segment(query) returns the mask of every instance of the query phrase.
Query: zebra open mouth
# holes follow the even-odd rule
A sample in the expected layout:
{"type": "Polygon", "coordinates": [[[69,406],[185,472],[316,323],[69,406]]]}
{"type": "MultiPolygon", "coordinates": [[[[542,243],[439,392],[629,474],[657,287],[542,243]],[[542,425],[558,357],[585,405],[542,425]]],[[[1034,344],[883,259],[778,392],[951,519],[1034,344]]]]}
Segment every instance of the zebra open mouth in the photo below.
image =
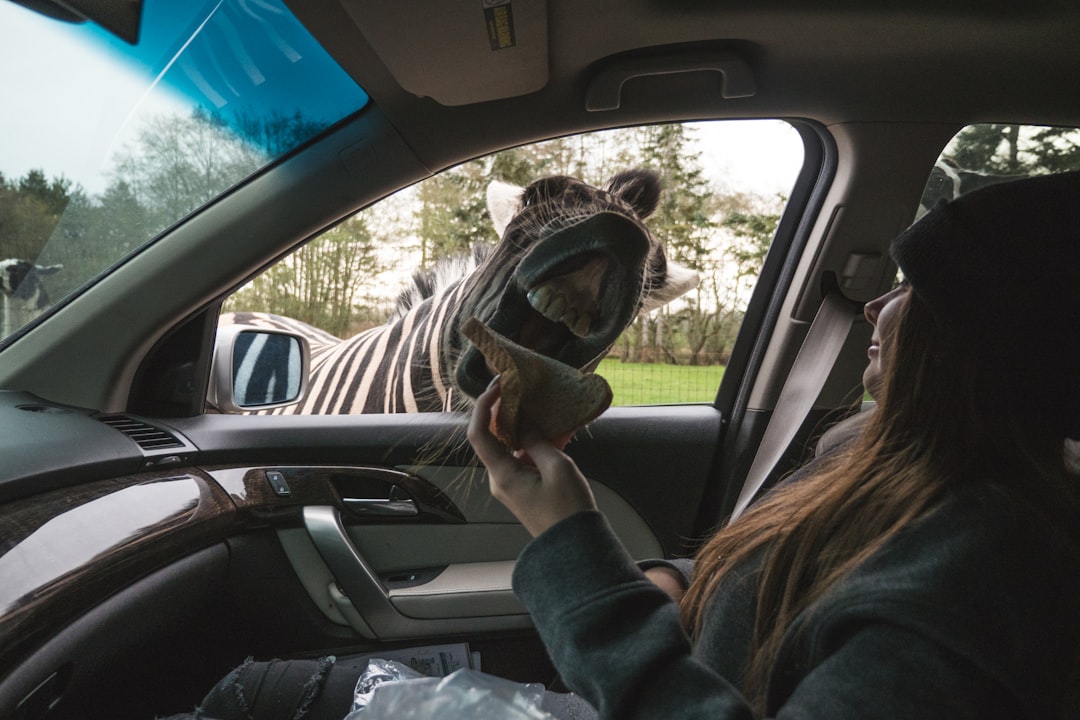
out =
{"type": "Polygon", "coordinates": [[[586,337],[592,327],[593,322],[601,311],[598,294],[599,288],[594,279],[603,277],[610,263],[606,257],[598,256],[584,262],[580,267],[564,274],[558,274],[529,290],[526,295],[529,304],[539,313],[550,321],[564,324],[576,337],[586,337]]]}
{"type": "MultiPolygon", "coordinates": [[[[614,343],[622,331],[633,319],[639,307],[644,280],[645,264],[651,245],[650,237],[640,224],[620,213],[604,212],[553,233],[535,246],[523,257],[490,317],[482,319],[495,331],[518,344],[579,369],[592,369],[614,343]]],[[[470,344],[464,352],[455,378],[464,392],[474,397],[484,390],[493,375],[482,355],[470,344]]]]}

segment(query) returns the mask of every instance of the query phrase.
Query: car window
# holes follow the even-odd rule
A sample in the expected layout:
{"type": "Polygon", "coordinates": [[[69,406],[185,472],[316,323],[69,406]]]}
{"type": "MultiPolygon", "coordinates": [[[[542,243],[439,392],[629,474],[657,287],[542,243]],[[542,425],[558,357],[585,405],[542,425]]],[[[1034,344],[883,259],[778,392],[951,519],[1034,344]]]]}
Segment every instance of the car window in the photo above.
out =
{"type": "Polygon", "coordinates": [[[0,44],[17,61],[0,66],[0,84],[8,112],[0,113],[0,135],[4,138],[0,164],[0,299],[4,310],[0,339],[9,336],[152,241],[160,232],[366,104],[368,96],[327,55],[280,0],[221,0],[180,2],[145,0],[138,41],[131,45],[92,22],[64,23],[10,2],[0,2],[0,44]]]}
{"type": "MultiPolygon", "coordinates": [[[[953,200],[968,192],[997,183],[1037,175],[1080,170],[1080,128],[996,123],[985,123],[966,126],[952,138],[942,151],[931,170],[913,221],[916,221],[937,204],[953,200]]],[[[874,402],[868,391],[864,391],[863,402],[870,405],[874,402]]],[[[893,288],[903,281],[903,274],[897,270],[893,288]]]]}
{"type": "MultiPolygon", "coordinates": [[[[411,280],[414,271],[446,270],[449,258],[470,258],[474,247],[495,245],[500,237],[487,208],[487,190],[493,180],[519,187],[548,175],[568,175],[598,188],[623,168],[651,168],[660,174],[662,189],[658,206],[646,222],[672,264],[690,269],[700,281],[654,303],[655,307],[630,320],[596,368],[612,385],[615,405],[713,402],[753,286],[804,157],[799,134],[786,122],[765,120],[657,125],[598,132],[521,147],[468,162],[400,192],[337,225],[239,290],[225,305],[221,324],[261,324],[306,333],[312,346],[315,372],[321,379],[301,412],[356,412],[371,393],[387,397],[375,409],[395,411],[417,409],[385,382],[391,371],[369,372],[374,363],[425,363],[432,344],[431,329],[417,323],[409,329],[394,329],[400,296],[411,289],[415,297],[434,291],[411,280]]],[[[402,378],[400,382],[440,384],[439,395],[451,405],[445,388],[452,383],[444,369],[428,371],[426,379],[402,378]]],[[[410,388],[422,410],[426,386],[410,388]]],[[[444,288],[457,276],[454,271],[438,280],[444,288]]]]}
{"type": "Polygon", "coordinates": [[[946,146],[931,171],[918,212],[919,216],[940,202],[949,200],[989,184],[1035,175],[1080,170],[1080,128],[991,123],[966,126],[946,146]]]}

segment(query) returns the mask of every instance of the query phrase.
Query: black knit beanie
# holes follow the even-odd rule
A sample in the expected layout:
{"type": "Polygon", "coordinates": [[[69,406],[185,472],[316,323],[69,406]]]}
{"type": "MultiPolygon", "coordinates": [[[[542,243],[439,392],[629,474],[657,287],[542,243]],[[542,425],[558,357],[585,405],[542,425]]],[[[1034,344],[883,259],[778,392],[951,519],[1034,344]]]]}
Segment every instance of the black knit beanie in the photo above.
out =
{"type": "Polygon", "coordinates": [[[1080,438],[1080,173],[1074,172],[1000,183],[974,191],[948,203],[942,202],[892,242],[892,254],[909,283],[947,333],[1001,372],[1001,391],[1030,394],[1035,402],[1030,404],[1067,437],[1080,438]]]}

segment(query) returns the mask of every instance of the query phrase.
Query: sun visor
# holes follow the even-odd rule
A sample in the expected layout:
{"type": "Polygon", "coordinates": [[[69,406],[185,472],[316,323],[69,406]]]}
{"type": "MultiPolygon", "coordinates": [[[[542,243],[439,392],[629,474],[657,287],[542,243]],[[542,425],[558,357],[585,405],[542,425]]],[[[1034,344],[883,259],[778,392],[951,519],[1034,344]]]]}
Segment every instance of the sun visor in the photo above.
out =
{"type": "Polygon", "coordinates": [[[417,0],[345,0],[343,6],[403,89],[418,96],[429,97],[446,106],[457,106],[523,95],[542,89],[548,82],[548,22],[546,0],[440,0],[436,3],[417,0]]]}

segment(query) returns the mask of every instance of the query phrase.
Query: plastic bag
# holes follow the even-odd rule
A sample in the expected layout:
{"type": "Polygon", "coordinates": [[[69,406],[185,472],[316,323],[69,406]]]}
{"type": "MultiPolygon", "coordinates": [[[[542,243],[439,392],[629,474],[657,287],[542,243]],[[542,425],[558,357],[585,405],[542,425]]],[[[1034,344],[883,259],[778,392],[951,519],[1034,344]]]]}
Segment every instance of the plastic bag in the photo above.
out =
{"type": "Polygon", "coordinates": [[[518,683],[470,669],[458,670],[443,678],[428,678],[397,662],[378,659],[372,659],[358,681],[352,710],[345,720],[406,720],[412,718],[428,720],[556,720],[554,716],[541,709],[545,694],[544,685],[518,683]]]}
{"type": "MultiPolygon", "coordinates": [[[[354,694],[353,704],[345,720],[354,720],[354,714],[358,720],[361,716],[358,713],[366,708],[371,701],[375,690],[385,682],[422,679],[428,677],[399,662],[377,658],[369,659],[365,670],[358,679],[354,694]]],[[[371,715],[363,715],[365,719],[371,715]]]]}

